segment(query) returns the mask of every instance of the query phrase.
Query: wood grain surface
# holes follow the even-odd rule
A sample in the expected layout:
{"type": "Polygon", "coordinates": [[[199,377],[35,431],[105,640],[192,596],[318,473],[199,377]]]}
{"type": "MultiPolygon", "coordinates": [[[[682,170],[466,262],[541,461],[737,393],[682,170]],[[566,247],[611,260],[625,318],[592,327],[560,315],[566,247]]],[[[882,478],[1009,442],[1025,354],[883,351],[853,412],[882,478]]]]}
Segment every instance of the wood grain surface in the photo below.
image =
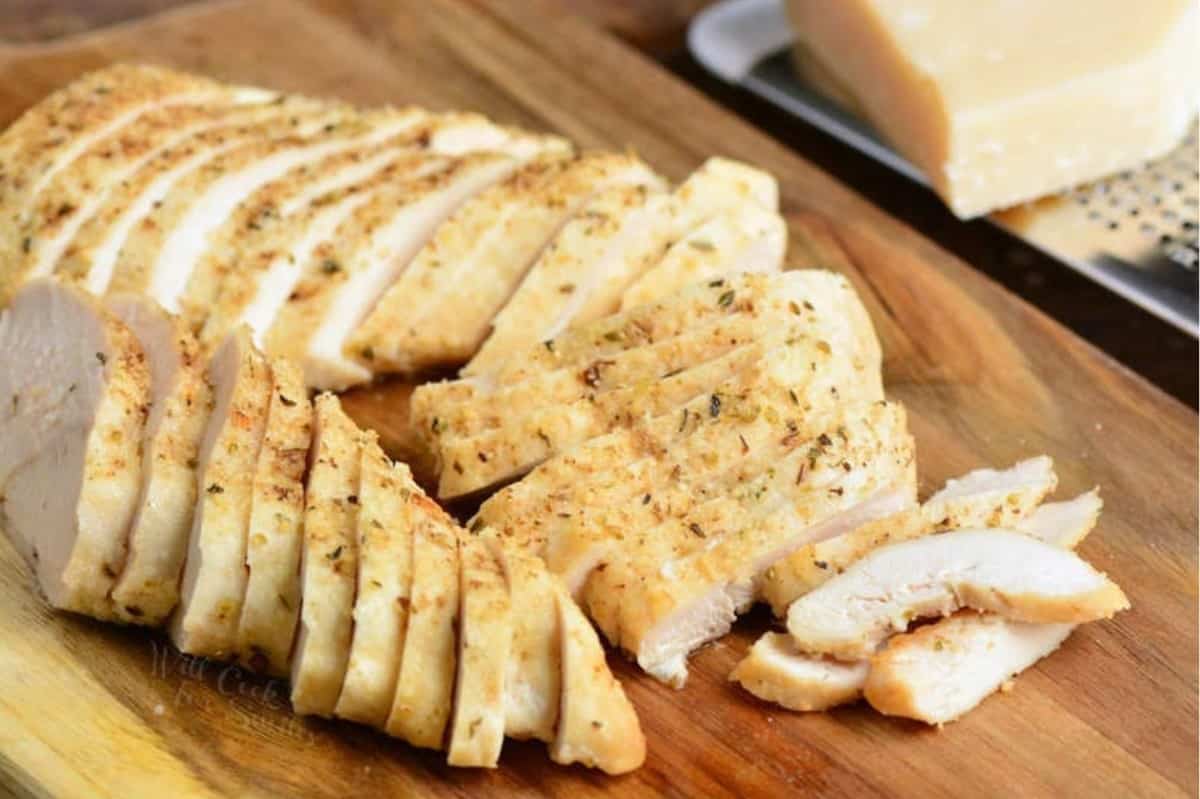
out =
{"type": "MultiPolygon", "coordinates": [[[[623,779],[549,764],[541,745],[509,742],[495,772],[455,771],[440,759],[357,726],[292,717],[283,685],[250,677],[232,667],[179,656],[159,636],[48,612],[11,547],[0,543],[0,782],[17,796],[322,796],[447,795],[781,796],[806,793],[845,796],[1185,796],[1197,793],[1197,416],[778,144],[726,113],[616,40],[542,3],[237,0],[195,7],[52,45],[0,48],[0,124],[80,72],[119,59],[142,59],[205,72],[219,78],[336,96],[359,103],[419,103],[438,108],[474,108],[506,122],[556,130],[587,146],[632,147],[671,177],[680,178],[712,153],[744,159],[778,174],[793,238],[792,265],[834,268],[847,274],[863,294],[884,342],[889,391],[909,407],[925,490],[961,471],[1045,452],[1057,460],[1064,496],[1100,484],[1107,510],[1081,553],[1124,586],[1135,607],[1112,622],[1086,625],[1059,652],[1017,680],[1016,688],[941,731],[881,717],[860,705],[825,714],[793,715],[752,700],[726,682],[727,672],[769,621],[760,610],[738,624],[734,634],[696,654],[688,687],[676,692],[645,677],[615,655],[610,659],[639,710],[649,742],[647,766],[623,779]]],[[[400,453],[406,448],[405,386],[386,385],[349,396],[351,411],[400,453]]]]}

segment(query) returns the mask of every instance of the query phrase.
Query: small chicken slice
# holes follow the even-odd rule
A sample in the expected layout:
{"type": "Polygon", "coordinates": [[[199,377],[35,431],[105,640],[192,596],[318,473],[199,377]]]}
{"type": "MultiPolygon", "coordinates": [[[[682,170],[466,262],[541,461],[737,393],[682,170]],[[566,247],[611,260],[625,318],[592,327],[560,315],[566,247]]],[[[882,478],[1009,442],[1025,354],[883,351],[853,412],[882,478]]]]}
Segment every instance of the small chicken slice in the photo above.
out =
{"type": "Polygon", "coordinates": [[[740,684],[746,691],[763,700],[797,711],[820,711],[859,699],[870,668],[869,661],[845,662],[807,655],[799,651],[788,634],[769,631],[759,638],[731,673],[729,679],[740,684]]]}
{"type": "Polygon", "coordinates": [[[520,481],[491,496],[481,507],[477,519],[494,527],[500,535],[539,552],[575,592],[582,577],[600,561],[588,564],[590,543],[610,529],[615,535],[685,513],[689,507],[767,468],[769,460],[819,434],[849,405],[883,399],[876,380],[864,380],[847,360],[809,340],[799,339],[776,348],[746,371],[720,383],[682,407],[625,430],[598,437],[544,463],[520,481]],[[574,541],[566,529],[584,537],[574,541]]]}
{"type": "Polygon", "coordinates": [[[991,530],[960,530],[901,543],[875,550],[839,576],[797,600],[788,611],[788,629],[802,650],[850,660],[872,656],[880,643],[893,631],[903,631],[912,619],[948,615],[961,607],[994,612],[1017,621],[1044,623],[1078,623],[1109,617],[1129,606],[1121,588],[1070,551],[1059,549],[1017,532],[995,529],[991,530]]]}
{"type": "Polygon", "coordinates": [[[298,366],[283,359],[271,359],[272,384],[267,421],[262,447],[254,470],[246,552],[247,585],[237,632],[237,650],[240,661],[255,671],[281,677],[287,676],[300,606],[300,555],[303,537],[304,479],[313,436],[313,409],[298,366]]]}
{"type": "Polygon", "coordinates": [[[356,536],[358,552],[357,591],[353,615],[354,629],[346,674],[335,710],[337,716],[382,728],[387,720],[393,701],[408,623],[413,576],[412,567],[413,531],[419,490],[413,482],[407,465],[392,463],[379,446],[377,433],[363,433],[360,502],[356,536]]]}
{"type": "Polygon", "coordinates": [[[193,136],[246,118],[248,111],[261,114],[272,94],[244,97],[233,91],[229,97],[200,105],[169,105],[144,114],[112,135],[98,141],[57,174],[34,199],[33,208],[22,224],[21,233],[23,268],[29,276],[51,275],[79,228],[103,205],[110,192],[135,175],[138,170],[163,153],[182,145],[193,136]]]}
{"type": "Polygon", "coordinates": [[[488,334],[492,321],[533,263],[566,222],[601,191],[620,186],[643,185],[661,188],[662,180],[638,158],[629,154],[596,152],[567,157],[558,152],[531,162],[502,182],[479,194],[439,227],[436,233],[350,339],[349,349],[370,367],[407,372],[466,361],[476,352],[488,334]],[[422,303],[413,304],[413,296],[422,296],[422,303]]]}
{"type": "Polygon", "coordinates": [[[133,332],[146,356],[152,379],[152,400],[141,446],[141,485],[137,509],[129,530],[127,560],[111,593],[116,612],[127,622],[158,626],[172,613],[179,600],[179,585],[197,498],[197,466],[199,449],[212,406],[212,393],[203,373],[205,366],[194,338],[178,322],[146,297],[125,295],[108,299],[107,306],[133,332]]]}
{"type": "MultiPolygon", "coordinates": [[[[35,209],[35,199],[61,171],[69,166],[97,142],[116,133],[148,113],[166,106],[228,101],[240,91],[203,78],[147,66],[118,65],[89,74],[59,90],[25,112],[0,137],[0,163],[7,165],[0,179],[0,251],[6,263],[0,274],[0,308],[7,303],[13,291],[26,279],[22,229],[35,209]]],[[[248,101],[262,101],[271,95],[259,90],[241,90],[242,97],[248,101]]]]}
{"type": "Polygon", "coordinates": [[[329,123],[314,136],[284,137],[230,150],[183,177],[138,226],[131,230],[120,251],[110,290],[144,291],[172,313],[180,310],[180,299],[213,234],[254,191],[300,167],[349,150],[382,142],[415,125],[421,115],[387,109],[329,123]]]}
{"type": "MultiPolygon", "coordinates": [[[[975,697],[969,705],[958,705],[964,713],[1029,663],[1030,644],[1055,640],[1058,633],[1048,630],[1044,637],[1037,630],[1041,627],[1058,628],[1064,625],[1030,625],[968,611],[926,626],[921,631],[940,628],[945,632],[933,640],[934,654],[964,638],[964,647],[954,655],[957,659],[980,644],[978,654],[956,661],[956,668],[930,671],[930,682],[915,681],[901,668],[875,678],[883,702],[902,716],[915,711],[901,710],[900,697],[909,702],[920,693],[937,702],[945,701],[945,693],[963,699],[975,697]],[[1015,630],[1012,651],[998,640],[1009,632],[999,628],[1007,624],[1015,630]],[[892,678],[899,675],[907,685],[889,685],[892,678]],[[976,630],[968,618],[978,619],[983,628],[976,630]],[[910,684],[920,684],[923,690],[913,691],[910,684]]],[[[790,636],[768,632],[729,676],[757,697],[794,710],[820,710],[859,699],[872,667],[869,661],[843,662],[798,651],[790,636]]],[[[1015,529],[1059,547],[1072,548],[1094,528],[1102,505],[1095,490],[1070,501],[1042,505],[1015,523],[1015,529]]],[[[906,641],[896,652],[913,653],[931,639],[908,640],[913,636],[903,635],[892,638],[888,648],[874,657],[885,661],[897,642],[906,641]]],[[[1007,480],[1041,459],[1031,459],[1013,468],[991,473],[1007,480]]],[[[978,471],[958,481],[984,490],[978,471]]],[[[949,502],[970,501],[976,495],[964,493],[949,502]]]]}
{"type": "MultiPolygon", "coordinates": [[[[1013,677],[1057,649],[1075,627],[1069,623],[1030,624],[1012,620],[998,615],[961,611],[935,623],[892,638],[885,649],[873,657],[863,691],[871,705],[884,714],[914,718],[934,725],[956,720],[997,690],[1001,690],[1013,677]]],[[[1097,491],[1089,492],[1072,500],[1044,505],[1017,525],[1018,530],[1062,549],[1071,549],[1088,535],[1097,521],[1102,505],[1097,491]]]]}
{"type": "Polygon", "coordinates": [[[618,310],[622,293],[659,258],[667,247],[716,211],[750,201],[775,207],[777,192],[773,177],[725,159],[711,159],[669,195],[650,185],[615,187],[600,193],[567,223],[539,257],[505,307],[496,315],[490,336],[461,373],[466,376],[483,375],[498,371],[510,357],[534,344],[554,338],[572,324],[590,321],[618,310]]]}
{"type": "Polygon", "coordinates": [[[950,481],[922,505],[876,521],[840,537],[805,547],[768,569],[760,586],[760,597],[768,602],[777,616],[783,616],[793,601],[844,571],[853,563],[880,546],[947,530],[968,528],[1013,527],[1035,509],[1056,488],[1057,480],[1050,457],[1040,456],[1019,463],[1005,470],[980,469],[950,481]]]}
{"type": "Polygon", "coordinates": [[[505,698],[506,671],[511,649],[513,625],[513,609],[503,568],[484,539],[470,534],[462,534],[459,545],[461,558],[459,651],[457,676],[447,762],[452,766],[493,767],[497,765],[503,742],[506,721],[505,698]]]}
{"type": "Polygon", "coordinates": [[[182,180],[230,151],[261,141],[294,135],[311,134],[346,115],[347,110],[320,106],[304,98],[288,97],[279,102],[229,112],[226,124],[201,132],[162,152],[107,192],[86,220],[82,222],[54,267],[55,278],[82,285],[95,294],[103,294],[108,290],[117,267],[117,259],[127,238],[140,225],[151,224],[149,216],[182,180]]]}
{"type": "Polygon", "coordinates": [[[355,535],[358,516],[361,469],[360,431],[345,414],[336,396],[322,393],[314,401],[314,432],[305,497],[303,544],[301,552],[301,613],[293,650],[290,676],[292,709],[301,714],[332,715],[340,693],[350,653],[358,558],[355,535]]]}
{"type": "Polygon", "coordinates": [[[213,409],[205,429],[197,457],[198,501],[193,517],[180,589],[180,602],[170,622],[170,635],[175,644],[183,653],[221,658],[236,655],[237,634],[246,588],[247,531],[252,503],[252,479],[266,429],[272,385],[271,369],[261,354],[253,346],[247,331],[243,328],[233,332],[213,356],[207,368],[207,379],[213,390],[213,409]]]}
{"type": "Polygon", "coordinates": [[[561,704],[555,739],[550,748],[550,757],[554,762],[566,765],[576,763],[599,769],[613,775],[626,773],[640,767],[645,760],[646,744],[636,712],[620,684],[608,668],[604,650],[593,628],[562,586],[554,584],[554,595],[557,607],[557,622],[561,632],[561,704]]]}
{"type": "MultiPolygon", "coordinates": [[[[503,129],[474,114],[453,113],[431,114],[418,109],[398,111],[412,122],[383,141],[343,151],[312,164],[306,164],[259,188],[210,237],[210,246],[189,279],[181,304],[194,327],[201,328],[210,313],[218,313],[217,330],[238,323],[247,303],[253,302],[260,285],[269,274],[262,269],[272,264],[271,258],[246,258],[250,254],[270,251],[281,258],[298,240],[304,238],[315,214],[347,193],[382,184],[386,176],[416,176],[446,166],[443,160],[421,156],[452,157],[468,150],[522,148],[528,137],[503,129]]],[[[276,311],[293,287],[268,284],[280,299],[272,306],[276,311]]],[[[262,323],[252,327],[257,331],[267,326],[262,323]]]]}
{"type": "Polygon", "coordinates": [[[776,212],[750,203],[723,211],[697,227],[670,247],[661,259],[628,288],[622,297],[621,308],[626,309],[668,297],[691,285],[732,274],[750,272],[779,272],[782,268],[787,242],[787,227],[782,217],[776,212]]]}
{"type": "Polygon", "coordinates": [[[485,431],[475,436],[445,439],[436,454],[441,474],[438,487],[439,498],[462,496],[522,475],[554,455],[571,450],[587,440],[674,410],[701,394],[708,395],[713,386],[750,368],[773,350],[793,329],[783,328],[714,359],[665,377],[655,377],[608,392],[586,396],[568,404],[545,408],[524,419],[516,426],[485,431]]]}
{"type": "Polygon", "coordinates": [[[881,404],[859,420],[848,421],[840,435],[819,438],[815,447],[780,462],[774,470],[736,490],[731,497],[715,501],[640,539],[625,558],[592,575],[585,594],[594,619],[608,632],[617,618],[619,645],[636,657],[639,665],[652,676],[679,688],[687,678],[686,658],[695,648],[728,632],[737,614],[752,606],[756,585],[765,569],[804,544],[832,537],[911,503],[915,485],[914,448],[901,407],[881,404]],[[615,597],[618,611],[598,611],[601,602],[612,604],[615,597]]]}
{"type": "Polygon", "coordinates": [[[417,747],[443,749],[447,723],[450,718],[456,671],[456,631],[460,603],[459,588],[458,525],[430,499],[417,491],[414,496],[421,506],[414,525],[412,563],[413,579],[408,623],[395,694],[385,727],[389,735],[402,738],[417,747]]]}
{"type": "Polygon", "coordinates": [[[423,178],[395,185],[362,206],[341,226],[328,246],[319,248],[302,279],[273,324],[266,341],[272,352],[287,352],[302,362],[309,385],[331,388],[343,388],[372,379],[372,372],[343,354],[347,338],[439,226],[454,211],[473,196],[512,173],[521,164],[520,158],[498,153],[477,153],[453,161],[446,169],[423,178]]]}
{"type": "Polygon", "coordinates": [[[145,356],[132,332],[81,291],[40,279],[24,285],[0,317],[0,350],[6,355],[0,373],[1,440],[0,457],[0,502],[6,521],[5,526],[17,550],[32,564],[43,592],[52,606],[110,620],[115,616],[108,595],[126,559],[126,537],[136,508],[141,474],[140,446],[151,395],[151,379],[145,356]]]}
{"type": "Polygon", "coordinates": [[[504,569],[514,610],[511,642],[505,677],[505,735],[519,739],[533,738],[550,743],[554,741],[560,701],[562,668],[559,614],[556,604],[557,582],[541,559],[515,547],[505,545],[501,539],[488,535],[486,539],[504,569]]]}

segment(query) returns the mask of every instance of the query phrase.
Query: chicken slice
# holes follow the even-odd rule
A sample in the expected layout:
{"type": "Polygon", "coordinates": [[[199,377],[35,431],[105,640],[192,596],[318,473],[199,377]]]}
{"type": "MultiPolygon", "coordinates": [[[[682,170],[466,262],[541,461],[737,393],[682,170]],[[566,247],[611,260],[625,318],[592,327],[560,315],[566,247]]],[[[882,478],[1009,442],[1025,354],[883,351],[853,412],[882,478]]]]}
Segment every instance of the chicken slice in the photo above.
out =
{"type": "Polygon", "coordinates": [[[58,259],[53,272],[56,278],[82,285],[94,294],[103,294],[108,290],[117,266],[117,259],[127,238],[139,225],[150,224],[149,215],[161,204],[179,182],[224,154],[259,141],[315,132],[347,114],[346,110],[322,106],[304,98],[287,97],[279,102],[229,112],[225,124],[199,133],[160,153],[108,191],[78,228],[58,259]]]}
{"type": "Polygon", "coordinates": [[[784,633],[768,632],[759,638],[731,673],[729,679],[740,684],[746,691],[763,700],[797,711],[820,711],[859,699],[870,668],[869,661],[844,662],[805,654],[798,650],[790,636],[784,633]]]}
{"type": "Polygon", "coordinates": [[[372,379],[372,372],[347,357],[343,351],[347,338],[434,232],[438,225],[471,197],[512,173],[522,163],[518,158],[498,153],[476,153],[453,161],[445,170],[389,188],[358,209],[340,226],[332,241],[318,249],[304,276],[271,327],[266,340],[272,352],[286,352],[302,362],[309,385],[340,389],[372,379]]]}
{"type": "Polygon", "coordinates": [[[1057,480],[1051,459],[1041,456],[1023,461],[1005,470],[980,469],[950,481],[923,504],[871,523],[837,538],[807,546],[768,569],[760,588],[761,598],[768,602],[777,616],[783,616],[793,601],[831,579],[871,551],[885,544],[899,542],[946,530],[987,527],[1013,527],[1033,511],[1056,488],[1057,480]]]}
{"type": "MultiPolygon", "coordinates": [[[[873,657],[863,691],[871,705],[882,713],[917,719],[934,725],[956,720],[997,690],[1001,690],[1012,678],[1058,648],[1076,626],[1069,623],[1030,624],[1008,619],[998,615],[961,611],[935,623],[892,638],[885,649],[873,657]]],[[[1094,490],[1072,500],[1044,505],[1016,525],[1018,530],[1067,551],[1083,540],[1095,525],[1103,504],[1094,490]]]]}
{"type": "MultiPolygon", "coordinates": [[[[248,304],[257,301],[255,295],[265,280],[271,292],[270,309],[277,310],[289,294],[298,274],[298,267],[285,272],[283,277],[268,272],[275,258],[282,258],[309,234],[315,216],[342,197],[402,176],[414,177],[444,168],[446,161],[428,156],[450,157],[480,149],[519,150],[526,146],[530,137],[497,126],[474,114],[453,113],[431,114],[414,108],[400,112],[413,122],[381,142],[347,150],[293,170],[279,180],[268,183],[246,200],[210,238],[210,246],[189,280],[180,304],[197,330],[212,312],[219,316],[208,333],[210,337],[239,322],[248,304]]],[[[256,333],[266,327],[269,320],[252,326],[256,333]]]]}
{"type": "Polygon", "coordinates": [[[361,469],[360,431],[345,414],[336,396],[322,393],[314,402],[314,431],[305,499],[303,542],[301,553],[301,614],[293,649],[290,677],[292,706],[297,713],[332,716],[346,671],[351,644],[358,557],[355,535],[358,516],[361,469]]]}
{"type": "Polygon", "coordinates": [[[304,497],[304,478],[313,435],[313,409],[298,366],[281,358],[270,360],[272,383],[266,427],[253,478],[246,553],[247,585],[237,632],[237,650],[240,661],[255,671],[282,677],[287,676],[300,606],[300,555],[303,537],[304,497]]]}
{"type": "Polygon", "coordinates": [[[505,702],[505,681],[512,640],[513,614],[509,590],[502,567],[484,539],[465,533],[460,540],[461,570],[460,593],[460,621],[458,667],[447,762],[452,766],[493,767],[497,765],[503,742],[506,719],[505,702]]]}
{"type": "Polygon", "coordinates": [[[423,509],[414,527],[412,563],[413,579],[408,623],[395,695],[385,728],[388,734],[405,739],[413,745],[433,749],[443,749],[453,699],[457,656],[456,632],[460,602],[460,571],[458,551],[458,526],[432,501],[418,493],[423,509]]]}
{"type": "Polygon", "coordinates": [[[272,96],[230,92],[228,98],[216,98],[202,105],[169,105],[144,114],[112,135],[98,141],[57,174],[34,199],[33,208],[22,224],[21,233],[23,270],[31,277],[51,274],[79,229],[101,207],[109,194],[156,157],[184,144],[195,135],[232,124],[252,113],[261,115],[272,96]]]}
{"type": "Polygon", "coordinates": [[[994,530],[961,530],[892,545],[872,552],[839,576],[796,601],[788,611],[788,629],[802,650],[849,660],[870,657],[891,631],[903,631],[913,618],[945,616],[962,607],[994,612],[1017,621],[1045,623],[1076,623],[1110,617],[1129,605],[1120,588],[1070,551],[1059,549],[1017,532],[994,530]]]}
{"type": "Polygon", "coordinates": [[[130,330],[81,291],[43,280],[26,283],[0,317],[0,349],[6,356],[0,372],[0,441],[0,496],[7,529],[16,549],[33,565],[41,589],[52,606],[105,619],[115,618],[109,595],[126,559],[126,537],[136,509],[141,472],[140,449],[151,393],[151,379],[143,351],[130,330]]]}
{"type": "Polygon", "coordinates": [[[180,589],[180,602],[170,623],[170,634],[175,644],[183,653],[214,657],[236,655],[237,632],[246,588],[247,531],[252,501],[252,482],[247,476],[253,475],[265,432],[272,386],[271,369],[244,329],[235,330],[213,356],[206,373],[213,392],[213,409],[205,429],[197,458],[198,502],[194,513],[180,589]]]}
{"type": "Polygon", "coordinates": [[[194,338],[173,318],[145,297],[125,295],[108,299],[107,306],[133,332],[147,358],[151,376],[152,400],[141,445],[141,484],[137,508],[129,530],[127,559],[111,594],[116,612],[127,622],[158,626],[172,613],[179,600],[179,585],[197,498],[197,465],[200,445],[212,406],[212,393],[204,375],[204,364],[194,338]]]}
{"type": "Polygon", "coordinates": [[[661,259],[628,288],[622,296],[621,307],[626,309],[668,297],[690,285],[732,274],[748,272],[779,272],[782,268],[787,242],[787,227],[782,217],[776,212],[750,202],[723,211],[697,227],[670,247],[661,259]]]}
{"type": "Polygon", "coordinates": [[[512,606],[520,611],[513,614],[512,637],[505,677],[505,735],[519,739],[533,738],[550,743],[554,741],[560,701],[562,662],[556,581],[540,558],[514,547],[505,545],[502,540],[488,534],[488,541],[496,558],[501,562],[509,586],[512,606]]]}
{"type": "Polygon", "coordinates": [[[27,276],[23,230],[38,197],[50,182],[97,142],[120,131],[143,116],[163,107],[225,101],[239,97],[249,102],[261,102],[271,95],[259,90],[236,90],[206,79],[154,67],[119,65],[85,75],[29,109],[0,136],[0,161],[7,166],[0,180],[0,251],[5,257],[5,267],[0,272],[0,307],[7,303],[12,293],[27,276]]]}
{"type": "Polygon", "coordinates": [[[561,764],[580,763],[615,775],[629,772],[641,766],[645,760],[646,744],[636,712],[621,686],[607,666],[604,650],[593,628],[562,586],[556,583],[554,593],[557,606],[557,623],[561,630],[561,703],[555,739],[550,748],[551,760],[561,764]]]}
{"type": "Polygon", "coordinates": [[[505,180],[477,195],[443,224],[350,339],[349,349],[370,367],[406,372],[466,361],[478,350],[488,333],[493,318],[516,289],[528,269],[563,225],[597,194],[614,187],[640,185],[662,187],[661,179],[636,156],[595,151],[568,158],[558,152],[530,163],[505,180]],[[423,301],[414,305],[411,297],[420,295],[423,301]]]}
{"type": "Polygon", "coordinates": [[[377,434],[370,432],[363,435],[361,470],[360,507],[356,535],[358,552],[357,593],[353,614],[354,628],[346,674],[335,710],[337,716],[383,728],[393,702],[408,623],[413,574],[412,570],[413,530],[419,492],[406,465],[392,463],[379,446],[377,434]]]}
{"type": "Polygon", "coordinates": [[[257,142],[223,153],[201,167],[186,174],[123,242],[110,290],[144,291],[172,313],[180,310],[180,299],[213,234],[254,191],[300,167],[349,150],[382,142],[415,125],[421,115],[388,109],[331,122],[314,132],[320,135],[289,137],[257,142]]]}
{"type": "Polygon", "coordinates": [[[836,434],[824,434],[726,496],[702,505],[681,518],[626,538],[621,558],[614,558],[603,571],[594,571],[583,592],[589,612],[611,640],[636,657],[640,666],[651,675],[678,688],[687,679],[686,658],[695,648],[726,633],[737,615],[752,605],[758,581],[767,567],[805,544],[832,537],[912,503],[915,484],[913,442],[907,431],[904,413],[899,406],[881,404],[841,426],[836,434]]]}
{"type": "Polygon", "coordinates": [[[571,324],[590,321],[617,310],[624,290],[651,266],[668,246],[717,210],[750,201],[774,207],[777,200],[774,180],[766,174],[723,159],[711,159],[669,195],[649,185],[614,187],[601,192],[567,223],[539,257],[504,308],[494,318],[491,335],[461,373],[467,376],[488,374],[500,369],[511,356],[534,344],[554,338],[571,324]]]}
{"type": "MultiPolygon", "coordinates": [[[[789,636],[769,632],[761,638],[729,677],[756,696],[794,710],[820,710],[859,699],[872,667],[869,661],[844,662],[799,651],[789,636]]],[[[1035,629],[1063,625],[1029,625],[968,611],[937,622],[920,630],[940,628],[947,631],[936,638],[921,637],[920,642],[932,642],[938,654],[961,635],[967,637],[964,652],[982,642],[981,663],[959,661],[954,670],[936,670],[936,678],[921,684],[930,688],[953,683],[946,692],[958,697],[976,697],[970,705],[961,707],[963,713],[1025,666],[1006,671],[1007,664],[1024,662],[1029,643],[1053,640],[1057,635],[1049,631],[1044,639],[1035,629]],[[996,627],[1003,623],[1015,628],[1016,650],[1012,661],[997,638],[1008,634],[996,627]],[[975,631],[967,618],[975,618],[988,629],[975,631]],[[965,680],[972,684],[967,689],[957,685],[965,680]],[[988,690],[989,674],[997,674],[988,690]],[[966,632],[949,632],[965,626],[966,632]]],[[[1015,529],[1057,546],[1071,549],[1095,526],[1101,507],[1098,493],[1093,491],[1069,501],[1042,505],[1015,524],[1015,529]]],[[[957,481],[980,489],[980,495],[964,492],[948,500],[951,505],[960,501],[969,503],[977,496],[986,496],[988,487],[1012,479],[1022,471],[1037,471],[1031,467],[1048,458],[1029,459],[1008,470],[990,471],[998,480],[983,482],[977,476],[986,472],[980,470],[957,481]]],[[[875,678],[883,702],[904,716],[898,697],[909,703],[919,693],[906,686],[888,686],[893,677],[907,673],[901,668],[875,678]]],[[[891,641],[907,640],[898,652],[913,653],[922,645],[902,634],[891,641]]],[[[889,648],[875,658],[885,658],[889,648]]]]}

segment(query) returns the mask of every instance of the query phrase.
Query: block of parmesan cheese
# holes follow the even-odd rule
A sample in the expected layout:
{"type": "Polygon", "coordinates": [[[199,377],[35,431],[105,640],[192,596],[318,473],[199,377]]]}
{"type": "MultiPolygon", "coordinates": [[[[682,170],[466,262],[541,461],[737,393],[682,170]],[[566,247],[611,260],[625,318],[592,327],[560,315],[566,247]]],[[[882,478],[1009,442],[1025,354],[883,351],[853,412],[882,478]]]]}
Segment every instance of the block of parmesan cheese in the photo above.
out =
{"type": "Polygon", "coordinates": [[[818,65],[825,78],[853,97],[854,110],[864,114],[898,150],[925,174],[955,214],[967,218],[1032,199],[1144,163],[1170,151],[1186,133],[1200,97],[1200,51],[1195,0],[1146,0],[1132,5],[1124,0],[1013,0],[964,3],[957,0],[787,0],[803,63],[818,65]]]}

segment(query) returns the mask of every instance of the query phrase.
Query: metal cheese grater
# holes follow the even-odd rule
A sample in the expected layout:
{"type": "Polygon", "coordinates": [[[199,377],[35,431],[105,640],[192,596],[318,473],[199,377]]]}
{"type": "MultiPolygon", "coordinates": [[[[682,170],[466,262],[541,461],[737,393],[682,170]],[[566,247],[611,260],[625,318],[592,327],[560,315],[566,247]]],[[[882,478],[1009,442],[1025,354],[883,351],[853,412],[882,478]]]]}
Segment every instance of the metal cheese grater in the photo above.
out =
{"type": "MultiPolygon", "coordinates": [[[[988,219],[998,226],[1196,337],[1200,332],[1198,297],[1198,225],[1200,221],[1197,129],[1194,124],[1191,134],[1174,152],[1155,163],[1051,197],[991,215],[988,219]]],[[[792,35],[780,0],[723,0],[695,18],[687,36],[692,54],[718,77],[755,93],[918,182],[927,183],[918,169],[886,145],[868,125],[812,87],[794,69],[791,55],[792,35]]]]}

